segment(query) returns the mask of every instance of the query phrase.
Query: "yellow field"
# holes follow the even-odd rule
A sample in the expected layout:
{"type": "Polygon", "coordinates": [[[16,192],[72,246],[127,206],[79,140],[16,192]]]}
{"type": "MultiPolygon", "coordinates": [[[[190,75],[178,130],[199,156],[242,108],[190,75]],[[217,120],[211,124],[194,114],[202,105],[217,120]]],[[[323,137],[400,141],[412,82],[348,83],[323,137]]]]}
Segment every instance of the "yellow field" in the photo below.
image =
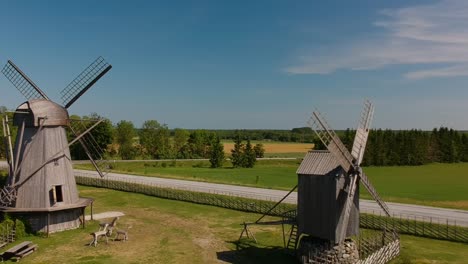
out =
{"type": "MultiPolygon", "coordinates": [[[[315,144],[309,143],[279,143],[275,142],[275,143],[262,142],[263,145],[265,150],[265,154],[274,153],[305,153],[312,149],[314,145],[315,144]]],[[[225,142],[224,145],[224,152],[227,153],[231,153],[231,149],[233,149],[235,143],[231,142],[225,142]]],[[[253,142],[252,144],[253,146],[257,143],[253,142]]]]}

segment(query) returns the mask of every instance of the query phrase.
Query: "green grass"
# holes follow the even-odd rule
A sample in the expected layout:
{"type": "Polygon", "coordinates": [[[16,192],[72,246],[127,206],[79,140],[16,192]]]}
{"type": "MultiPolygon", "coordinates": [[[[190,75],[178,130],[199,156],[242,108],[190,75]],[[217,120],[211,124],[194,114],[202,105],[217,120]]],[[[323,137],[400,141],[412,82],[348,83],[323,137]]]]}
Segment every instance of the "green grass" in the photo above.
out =
{"type": "Polygon", "coordinates": [[[457,264],[467,263],[468,257],[468,246],[463,243],[458,243],[435,240],[404,235],[401,235],[401,253],[399,257],[391,262],[393,264],[421,263],[434,264],[450,263],[457,264]]]}
{"type": "MultiPolygon", "coordinates": [[[[368,167],[364,169],[381,196],[388,201],[411,203],[464,209],[468,210],[468,163],[456,163],[452,164],[432,164],[419,166],[381,167],[368,167]]],[[[367,193],[363,193],[363,197],[368,199],[367,193]]]]}
{"type": "MultiPolygon", "coordinates": [[[[296,263],[294,258],[288,255],[281,249],[282,243],[281,226],[253,226],[252,229],[259,243],[242,239],[242,250],[236,251],[237,240],[242,228],[239,223],[254,220],[260,215],[213,207],[157,198],[143,195],[89,187],[80,187],[80,195],[96,198],[94,208],[95,212],[114,211],[121,211],[127,214],[118,221],[118,227],[133,226],[130,230],[130,240],[126,242],[100,242],[96,248],[87,246],[91,239],[90,232],[97,230],[98,226],[97,221],[87,223],[86,229],[79,229],[52,234],[49,238],[31,237],[24,238],[39,244],[39,250],[21,261],[25,263],[177,263],[185,262],[194,263],[218,263],[221,258],[231,263],[296,263]]],[[[402,235],[402,256],[393,263],[466,263],[468,252],[466,244],[438,241],[402,235]]]]}
{"type": "MultiPolygon", "coordinates": [[[[246,168],[232,168],[227,161],[224,167],[215,169],[211,168],[208,161],[193,161],[149,162],[136,162],[114,163],[112,171],[139,175],[154,176],[201,181],[251,186],[258,187],[289,190],[296,184],[297,180],[295,172],[301,160],[265,160],[259,161],[255,167],[250,169],[246,168]]],[[[85,168],[92,169],[91,165],[76,165],[75,168],[85,168]]]]}
{"type": "MultiPolygon", "coordinates": [[[[381,196],[388,201],[463,209],[468,210],[468,163],[456,163],[454,164],[432,164],[420,166],[380,167],[366,167],[364,170],[381,196]]],[[[114,172],[182,179],[251,186],[256,187],[289,190],[297,183],[297,177],[295,173],[301,160],[266,160],[258,162],[254,169],[232,168],[227,161],[225,167],[217,169],[209,169],[209,162],[193,161],[161,162],[147,162],[115,163],[114,172]]],[[[361,188],[362,198],[370,198],[365,189],[361,188]]],[[[81,165],[76,168],[91,167],[85,165],[81,165]]]]}

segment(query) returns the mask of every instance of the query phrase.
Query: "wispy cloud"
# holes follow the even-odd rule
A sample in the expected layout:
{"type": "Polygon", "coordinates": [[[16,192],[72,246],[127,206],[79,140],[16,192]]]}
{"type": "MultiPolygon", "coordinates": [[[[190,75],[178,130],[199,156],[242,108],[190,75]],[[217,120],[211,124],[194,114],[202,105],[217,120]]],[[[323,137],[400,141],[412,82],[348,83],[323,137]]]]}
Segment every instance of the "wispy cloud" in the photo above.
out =
{"type": "Polygon", "coordinates": [[[339,69],[368,70],[380,68],[390,65],[416,65],[421,66],[421,70],[406,73],[405,77],[412,79],[420,79],[434,77],[468,76],[468,1],[460,0],[444,0],[433,4],[394,9],[382,10],[380,19],[373,24],[383,30],[383,36],[373,39],[358,41],[346,46],[338,47],[329,54],[319,53],[312,51],[298,59],[297,64],[286,68],[285,71],[291,74],[329,74],[339,69]]]}

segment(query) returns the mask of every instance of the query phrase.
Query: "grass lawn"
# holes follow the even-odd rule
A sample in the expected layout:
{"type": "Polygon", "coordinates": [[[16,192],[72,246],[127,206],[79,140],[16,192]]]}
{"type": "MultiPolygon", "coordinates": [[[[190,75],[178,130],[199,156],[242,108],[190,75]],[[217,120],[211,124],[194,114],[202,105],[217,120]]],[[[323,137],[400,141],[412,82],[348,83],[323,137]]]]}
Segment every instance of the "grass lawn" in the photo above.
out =
{"type": "MultiPolygon", "coordinates": [[[[382,167],[369,167],[364,169],[381,196],[387,201],[392,201],[406,203],[411,203],[443,207],[456,208],[468,210],[468,163],[456,163],[454,164],[432,164],[420,166],[382,167]]],[[[367,193],[363,193],[363,197],[369,197],[367,193]]]]}
{"type": "MultiPolygon", "coordinates": [[[[224,167],[214,169],[209,167],[210,165],[208,161],[197,161],[143,162],[137,162],[113,163],[113,171],[117,172],[141,175],[150,176],[160,176],[164,177],[200,181],[242,185],[258,187],[290,190],[297,182],[297,178],[295,172],[300,163],[300,160],[265,160],[257,162],[255,168],[233,168],[226,162],[224,167]]],[[[89,163],[85,165],[75,165],[75,168],[82,168],[93,169],[89,163]]]]}
{"type": "MultiPolygon", "coordinates": [[[[468,163],[457,163],[453,164],[432,164],[420,166],[382,167],[367,167],[363,169],[369,177],[381,196],[387,201],[463,209],[468,210],[468,163]]],[[[251,186],[256,187],[290,190],[297,182],[296,170],[300,164],[300,160],[263,160],[258,162],[254,169],[231,168],[228,161],[223,168],[213,169],[209,168],[209,162],[205,161],[150,162],[144,162],[114,163],[114,171],[123,173],[172,178],[251,186]]],[[[370,198],[365,189],[361,188],[362,198],[370,198]]],[[[91,168],[91,165],[76,165],[76,168],[91,168]]]]}
{"type": "MultiPolygon", "coordinates": [[[[91,240],[89,233],[98,229],[98,221],[87,222],[87,228],[52,234],[49,238],[29,237],[22,239],[33,241],[39,245],[39,250],[20,261],[26,263],[188,263],[218,263],[222,260],[232,263],[296,263],[294,258],[284,253],[280,248],[282,244],[281,227],[261,226],[251,227],[260,244],[243,242],[244,250],[236,251],[236,242],[242,228],[239,223],[255,220],[259,215],[246,213],[215,207],[161,199],[144,195],[87,187],[80,187],[80,195],[96,198],[94,206],[95,212],[112,211],[121,211],[127,214],[118,221],[118,227],[134,226],[130,229],[128,242],[111,241],[107,245],[103,240],[96,248],[86,246],[91,240]]],[[[393,263],[465,263],[468,258],[468,247],[464,244],[402,236],[402,256],[393,263]]]]}

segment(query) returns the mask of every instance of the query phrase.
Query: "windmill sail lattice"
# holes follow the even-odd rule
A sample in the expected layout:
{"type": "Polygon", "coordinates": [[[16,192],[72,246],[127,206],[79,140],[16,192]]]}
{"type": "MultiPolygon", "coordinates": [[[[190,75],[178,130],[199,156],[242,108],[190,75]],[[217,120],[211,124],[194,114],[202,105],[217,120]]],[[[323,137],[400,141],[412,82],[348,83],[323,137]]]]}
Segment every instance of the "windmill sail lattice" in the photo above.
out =
{"type": "Polygon", "coordinates": [[[364,152],[366,145],[368,137],[370,127],[373,116],[374,111],[374,107],[372,103],[367,99],[364,104],[364,108],[357,128],[352,150],[351,155],[357,159],[357,164],[360,165],[364,156],[364,152]]]}
{"type": "MultiPolygon", "coordinates": [[[[94,167],[101,177],[104,177],[109,171],[109,162],[103,158],[104,151],[99,145],[99,144],[91,132],[86,134],[78,140],[80,143],[94,167]]],[[[101,120],[70,120],[70,124],[69,128],[74,135],[76,136],[83,133],[88,128],[90,123],[102,122],[104,120],[100,119],[101,120]]]]}
{"type": "Polygon", "coordinates": [[[66,87],[61,91],[61,97],[66,108],[68,108],[81,96],[95,83],[113,67],[105,61],[102,57],[99,57],[81,73],[66,87]]]}
{"type": "Polygon", "coordinates": [[[343,169],[347,171],[353,166],[352,162],[353,158],[349,152],[341,141],[338,136],[318,111],[314,111],[312,116],[308,123],[312,128],[318,137],[327,148],[338,160],[343,169]]]}
{"type": "Polygon", "coordinates": [[[33,81],[29,79],[29,77],[20,70],[12,61],[8,60],[7,64],[6,64],[2,70],[2,72],[13,85],[29,100],[34,99],[38,99],[40,98],[50,100],[46,95],[33,81]]]}

